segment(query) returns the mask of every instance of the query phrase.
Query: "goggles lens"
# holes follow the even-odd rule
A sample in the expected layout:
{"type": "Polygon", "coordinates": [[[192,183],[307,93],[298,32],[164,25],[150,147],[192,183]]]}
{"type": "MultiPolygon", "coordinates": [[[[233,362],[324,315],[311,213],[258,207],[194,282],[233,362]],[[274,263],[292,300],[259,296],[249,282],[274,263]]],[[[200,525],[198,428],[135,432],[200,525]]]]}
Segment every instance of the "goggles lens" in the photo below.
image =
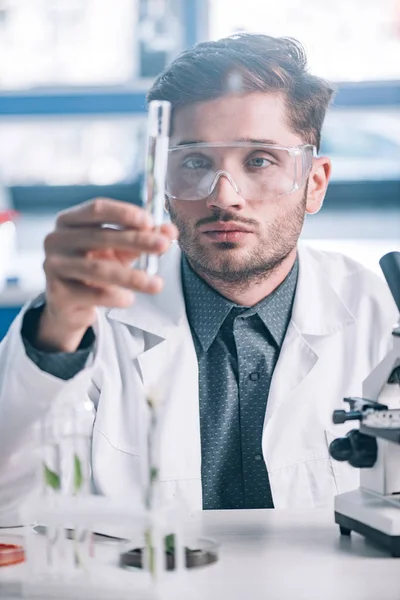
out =
{"type": "Polygon", "coordinates": [[[315,147],[311,145],[287,148],[278,146],[243,142],[235,144],[215,143],[204,143],[190,144],[169,148],[166,184],[166,192],[169,197],[185,200],[202,200],[212,194],[221,176],[226,176],[239,194],[247,200],[262,200],[287,194],[302,186],[312,165],[312,158],[315,154],[315,147]]]}

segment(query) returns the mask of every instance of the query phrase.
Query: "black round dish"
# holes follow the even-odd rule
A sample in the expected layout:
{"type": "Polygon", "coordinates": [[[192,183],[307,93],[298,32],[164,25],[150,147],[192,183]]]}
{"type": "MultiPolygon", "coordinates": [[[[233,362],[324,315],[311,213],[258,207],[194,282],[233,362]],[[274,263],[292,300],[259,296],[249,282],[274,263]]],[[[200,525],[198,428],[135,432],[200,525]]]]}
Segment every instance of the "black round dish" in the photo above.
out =
{"type": "MultiPolygon", "coordinates": [[[[193,549],[185,548],[186,564],[186,568],[190,569],[208,565],[215,563],[218,559],[217,552],[206,549],[193,549]]],[[[124,568],[143,568],[142,561],[143,548],[136,548],[120,554],[119,565],[124,568]]],[[[167,570],[173,570],[175,567],[175,558],[174,553],[167,552],[166,554],[167,570]]]]}

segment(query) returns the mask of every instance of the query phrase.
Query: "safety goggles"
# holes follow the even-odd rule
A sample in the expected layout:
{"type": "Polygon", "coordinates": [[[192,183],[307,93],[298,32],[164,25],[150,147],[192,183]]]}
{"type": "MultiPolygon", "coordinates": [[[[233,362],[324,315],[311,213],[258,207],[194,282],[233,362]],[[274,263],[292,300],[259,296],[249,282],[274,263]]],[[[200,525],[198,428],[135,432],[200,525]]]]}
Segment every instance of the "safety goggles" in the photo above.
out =
{"type": "Polygon", "coordinates": [[[299,189],[303,186],[310,171],[313,159],[316,155],[316,146],[306,145],[290,147],[250,142],[224,143],[195,143],[170,147],[168,153],[168,165],[166,179],[166,194],[169,198],[192,201],[208,198],[214,191],[221,176],[227,178],[236,192],[246,200],[260,200],[287,195],[299,189]]]}

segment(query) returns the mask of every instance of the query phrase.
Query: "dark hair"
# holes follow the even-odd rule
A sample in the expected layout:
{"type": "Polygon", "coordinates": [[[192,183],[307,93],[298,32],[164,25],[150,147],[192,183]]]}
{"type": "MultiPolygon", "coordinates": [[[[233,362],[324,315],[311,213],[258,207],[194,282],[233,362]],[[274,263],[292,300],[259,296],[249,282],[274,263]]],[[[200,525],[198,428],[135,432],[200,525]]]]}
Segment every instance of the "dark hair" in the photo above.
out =
{"type": "Polygon", "coordinates": [[[281,93],[284,97],[290,125],[294,131],[302,136],[305,142],[315,145],[319,148],[322,127],[327,107],[335,91],[328,82],[308,73],[306,55],[303,47],[297,40],[289,38],[277,38],[256,34],[241,33],[216,41],[202,42],[180,54],[157,78],[147,95],[147,100],[169,100],[173,109],[196,102],[215,99],[233,91],[248,92],[260,91],[281,93]]]}

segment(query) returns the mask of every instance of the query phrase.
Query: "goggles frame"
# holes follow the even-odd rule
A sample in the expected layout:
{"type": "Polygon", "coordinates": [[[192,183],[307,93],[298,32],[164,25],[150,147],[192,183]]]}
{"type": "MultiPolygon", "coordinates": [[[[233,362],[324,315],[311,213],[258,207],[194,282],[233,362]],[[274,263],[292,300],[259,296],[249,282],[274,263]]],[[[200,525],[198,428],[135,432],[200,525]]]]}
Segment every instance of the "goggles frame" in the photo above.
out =
{"type": "MultiPolygon", "coordinates": [[[[208,148],[247,148],[252,149],[285,151],[294,158],[294,177],[292,189],[277,196],[279,197],[288,195],[301,188],[312,167],[313,158],[318,157],[316,146],[311,144],[306,144],[294,146],[285,146],[272,144],[241,141],[237,142],[198,142],[168,147],[168,154],[175,152],[175,151],[208,148]],[[301,168],[299,169],[299,160],[295,160],[301,157],[301,168]],[[300,169],[301,173],[297,173],[300,169]]],[[[175,196],[165,189],[165,195],[170,199],[182,200],[190,202],[204,200],[213,193],[220,176],[226,176],[235,190],[241,196],[240,189],[236,184],[232,176],[228,171],[222,170],[216,170],[212,181],[209,187],[209,193],[201,198],[191,199],[186,199],[175,196]]]]}

